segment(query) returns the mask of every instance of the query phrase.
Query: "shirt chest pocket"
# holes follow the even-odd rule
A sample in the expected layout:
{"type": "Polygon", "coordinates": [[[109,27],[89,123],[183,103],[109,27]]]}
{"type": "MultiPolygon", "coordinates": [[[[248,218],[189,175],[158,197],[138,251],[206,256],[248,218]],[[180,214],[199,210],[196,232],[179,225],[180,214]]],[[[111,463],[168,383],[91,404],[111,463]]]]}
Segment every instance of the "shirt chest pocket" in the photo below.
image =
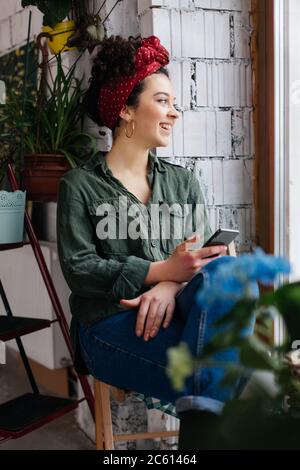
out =
{"type": "Polygon", "coordinates": [[[169,255],[172,254],[178,244],[184,240],[185,228],[185,217],[183,208],[178,205],[177,206],[169,209],[167,207],[166,209],[162,208],[160,210],[160,228],[161,246],[164,253],[169,255]]]}
{"type": "Polygon", "coordinates": [[[126,209],[127,208],[120,207],[119,200],[101,200],[95,201],[88,207],[90,216],[95,229],[95,234],[97,242],[104,254],[129,255],[139,254],[141,243],[140,239],[133,239],[128,236],[128,225],[131,221],[132,218],[126,209]]]}

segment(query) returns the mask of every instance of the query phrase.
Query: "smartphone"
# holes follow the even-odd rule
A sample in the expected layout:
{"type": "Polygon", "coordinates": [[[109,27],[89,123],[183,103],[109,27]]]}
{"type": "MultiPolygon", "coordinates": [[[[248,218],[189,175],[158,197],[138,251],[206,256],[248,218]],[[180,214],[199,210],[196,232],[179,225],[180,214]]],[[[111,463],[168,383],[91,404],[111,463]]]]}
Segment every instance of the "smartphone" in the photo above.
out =
{"type": "MultiPolygon", "coordinates": [[[[203,247],[205,247],[217,245],[224,245],[228,246],[237,236],[240,232],[238,230],[224,229],[219,228],[204,244],[203,247]]],[[[176,294],[176,298],[187,288],[188,288],[190,282],[193,278],[176,294]]],[[[214,258],[218,255],[213,255],[206,257],[202,259],[214,258]]],[[[194,277],[198,274],[199,273],[196,273],[194,277]]]]}
{"type": "Polygon", "coordinates": [[[228,246],[237,236],[240,232],[238,230],[224,229],[220,228],[204,243],[203,247],[206,247],[218,245],[224,245],[228,246]]]}

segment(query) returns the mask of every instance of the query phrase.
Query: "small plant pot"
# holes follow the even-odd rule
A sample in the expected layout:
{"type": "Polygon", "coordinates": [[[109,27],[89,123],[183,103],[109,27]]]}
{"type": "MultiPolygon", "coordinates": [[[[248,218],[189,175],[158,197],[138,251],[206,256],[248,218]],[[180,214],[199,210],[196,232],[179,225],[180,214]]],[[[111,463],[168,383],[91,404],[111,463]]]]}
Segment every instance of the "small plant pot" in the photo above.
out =
{"type": "Polygon", "coordinates": [[[48,43],[49,48],[52,54],[57,54],[61,52],[68,51],[76,49],[75,47],[68,47],[67,44],[68,39],[71,37],[75,30],[75,23],[72,19],[71,20],[58,23],[52,28],[49,26],[43,26],[42,31],[49,34],[48,43]]]}
{"type": "Polygon", "coordinates": [[[0,244],[4,244],[19,243],[23,241],[24,218],[26,198],[26,191],[21,191],[19,190],[14,192],[0,191],[0,244]]]}
{"type": "Polygon", "coordinates": [[[218,433],[214,431],[219,428],[221,420],[221,415],[223,404],[217,400],[206,398],[194,396],[185,396],[180,398],[176,402],[176,411],[180,420],[180,424],[178,448],[181,450],[187,450],[196,449],[207,450],[223,448],[219,438],[218,433]]]}
{"type": "Polygon", "coordinates": [[[64,155],[60,154],[33,154],[24,156],[24,168],[21,172],[22,188],[27,191],[27,199],[34,201],[57,201],[59,184],[61,178],[70,169],[70,165],[64,155]]]}
{"type": "Polygon", "coordinates": [[[242,400],[233,400],[225,406],[221,415],[192,407],[184,409],[181,402],[187,397],[179,398],[176,409],[180,422],[178,450],[294,450],[300,450],[300,438],[299,417],[288,413],[280,413],[269,414],[268,406],[256,399],[242,400]],[[244,404],[241,409],[241,403],[244,404]]]}

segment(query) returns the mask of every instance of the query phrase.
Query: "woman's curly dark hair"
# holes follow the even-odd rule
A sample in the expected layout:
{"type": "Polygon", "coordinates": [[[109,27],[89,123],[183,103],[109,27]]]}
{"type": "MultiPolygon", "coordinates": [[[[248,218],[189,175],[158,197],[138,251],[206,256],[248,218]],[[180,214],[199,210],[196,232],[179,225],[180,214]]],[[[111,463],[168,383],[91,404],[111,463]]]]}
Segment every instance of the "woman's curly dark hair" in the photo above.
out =
{"type": "MultiPolygon", "coordinates": [[[[98,110],[98,98],[100,89],[102,85],[109,82],[113,85],[120,78],[126,76],[133,76],[135,72],[135,52],[140,47],[142,38],[139,36],[135,37],[131,36],[127,39],[122,38],[120,35],[107,37],[101,43],[100,48],[93,62],[93,66],[91,72],[90,84],[85,95],[84,104],[84,110],[91,119],[100,126],[104,125],[98,110]]],[[[127,99],[126,104],[136,109],[139,103],[139,96],[145,88],[144,79],[136,85],[127,99]]],[[[162,67],[153,73],[162,73],[169,77],[169,74],[166,68],[162,67]]],[[[120,118],[119,118],[113,130],[120,125],[120,118]]]]}

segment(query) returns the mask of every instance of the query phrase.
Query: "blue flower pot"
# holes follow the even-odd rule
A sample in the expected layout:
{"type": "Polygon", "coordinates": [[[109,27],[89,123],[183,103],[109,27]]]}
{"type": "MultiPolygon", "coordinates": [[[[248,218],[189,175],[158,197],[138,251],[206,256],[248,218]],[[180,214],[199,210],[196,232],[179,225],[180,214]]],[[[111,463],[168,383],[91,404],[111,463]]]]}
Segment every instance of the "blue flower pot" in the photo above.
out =
{"type": "Polygon", "coordinates": [[[23,241],[24,217],[26,198],[26,191],[21,191],[19,190],[14,192],[0,191],[0,244],[18,243],[23,241]]]}

